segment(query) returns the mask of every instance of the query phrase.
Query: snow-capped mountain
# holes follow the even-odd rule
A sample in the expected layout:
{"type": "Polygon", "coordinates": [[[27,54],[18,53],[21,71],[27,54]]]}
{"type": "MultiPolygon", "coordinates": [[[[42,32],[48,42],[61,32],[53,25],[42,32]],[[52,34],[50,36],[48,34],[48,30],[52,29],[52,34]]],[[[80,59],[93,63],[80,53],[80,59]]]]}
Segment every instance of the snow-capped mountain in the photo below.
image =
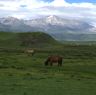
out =
{"type": "Polygon", "coordinates": [[[90,30],[95,30],[93,29],[94,27],[92,25],[80,20],[67,19],[61,18],[57,16],[52,16],[54,15],[50,16],[49,16],[37,19],[27,20],[23,20],[12,17],[0,18],[0,27],[1,25],[1,24],[5,26],[6,28],[6,26],[9,27],[10,32],[12,28],[12,31],[17,31],[15,30],[20,31],[25,31],[23,32],[30,31],[36,30],[37,31],[42,31],[50,33],[58,32],[56,33],[60,32],[75,33],[81,32],[79,33],[85,32],[83,33],[95,32],[90,30]]]}
{"type": "Polygon", "coordinates": [[[76,34],[92,34],[96,33],[96,27],[95,27],[92,25],[88,23],[83,20],[69,19],[65,19],[65,18],[52,15],[51,16],[47,16],[40,18],[28,20],[23,20],[12,17],[10,17],[0,18],[0,31],[6,31],[23,32],[42,31],[50,34],[54,37],[58,39],[58,34],[60,39],[60,35],[65,37],[65,34],[70,34],[71,32],[72,36],[74,34],[78,35],[76,34]]]}
{"type": "MultiPolygon", "coordinates": [[[[0,18],[0,30],[3,31],[17,32],[24,32],[31,31],[33,29],[35,29],[31,27],[25,24],[24,25],[24,20],[22,20],[12,17],[7,17],[5,18],[0,18]],[[2,28],[2,26],[3,26],[3,27],[2,28]],[[7,28],[7,29],[6,30],[6,28],[7,28]]],[[[34,30],[34,31],[35,31],[36,30],[34,30]]]]}
{"type": "Polygon", "coordinates": [[[83,33],[87,32],[85,33],[93,32],[95,31],[89,31],[94,28],[93,27],[93,26],[89,24],[86,22],[80,20],[66,19],[55,16],[49,16],[39,19],[35,19],[23,22],[26,23],[24,24],[31,26],[40,28],[47,32],[51,32],[52,33],[57,32],[55,33],[61,32],[77,33],[75,32],[79,33],[78,32],[82,33],[85,32],[83,33]]]}
{"type": "Polygon", "coordinates": [[[8,17],[4,18],[0,18],[0,23],[4,24],[5,25],[19,24],[20,23],[19,19],[12,17],[8,17]]]}

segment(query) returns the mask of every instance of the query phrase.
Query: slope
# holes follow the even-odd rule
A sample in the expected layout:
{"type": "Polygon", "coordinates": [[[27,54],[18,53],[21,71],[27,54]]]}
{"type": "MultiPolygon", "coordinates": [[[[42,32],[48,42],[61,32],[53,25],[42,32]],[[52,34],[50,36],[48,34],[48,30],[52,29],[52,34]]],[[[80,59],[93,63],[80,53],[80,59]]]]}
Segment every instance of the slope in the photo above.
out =
{"type": "Polygon", "coordinates": [[[21,33],[19,32],[20,33],[8,32],[0,32],[0,47],[6,47],[4,48],[11,47],[15,47],[13,48],[22,47],[45,47],[49,45],[55,44],[59,43],[55,40],[49,35],[45,33],[39,32],[29,32],[23,33],[25,32],[21,33]]]}

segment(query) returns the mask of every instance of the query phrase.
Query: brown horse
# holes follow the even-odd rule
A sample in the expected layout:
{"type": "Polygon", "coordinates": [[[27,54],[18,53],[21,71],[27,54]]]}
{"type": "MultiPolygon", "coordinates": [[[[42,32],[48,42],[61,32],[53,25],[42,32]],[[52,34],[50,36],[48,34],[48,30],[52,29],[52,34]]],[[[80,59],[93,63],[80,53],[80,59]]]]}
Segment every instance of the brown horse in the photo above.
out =
{"type": "Polygon", "coordinates": [[[54,55],[53,56],[49,56],[45,62],[45,64],[44,62],[45,66],[49,65],[52,66],[54,62],[55,63],[58,63],[58,66],[62,66],[62,59],[64,59],[60,56],[54,55]]]}

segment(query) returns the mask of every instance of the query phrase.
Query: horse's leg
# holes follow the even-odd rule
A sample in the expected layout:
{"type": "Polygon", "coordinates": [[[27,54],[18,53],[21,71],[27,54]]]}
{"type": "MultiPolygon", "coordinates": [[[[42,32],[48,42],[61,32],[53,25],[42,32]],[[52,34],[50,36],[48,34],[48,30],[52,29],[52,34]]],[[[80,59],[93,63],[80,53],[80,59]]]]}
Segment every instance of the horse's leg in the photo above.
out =
{"type": "Polygon", "coordinates": [[[61,64],[62,63],[58,62],[58,66],[61,66],[61,64]]]}
{"type": "Polygon", "coordinates": [[[53,66],[53,64],[54,63],[50,62],[50,66],[53,66]]]}
{"type": "Polygon", "coordinates": [[[58,66],[60,66],[60,63],[58,61],[58,66]]]}
{"type": "Polygon", "coordinates": [[[58,66],[62,66],[62,59],[58,61],[58,66]]]}
{"type": "Polygon", "coordinates": [[[62,66],[62,59],[60,62],[60,66],[62,66]]]}

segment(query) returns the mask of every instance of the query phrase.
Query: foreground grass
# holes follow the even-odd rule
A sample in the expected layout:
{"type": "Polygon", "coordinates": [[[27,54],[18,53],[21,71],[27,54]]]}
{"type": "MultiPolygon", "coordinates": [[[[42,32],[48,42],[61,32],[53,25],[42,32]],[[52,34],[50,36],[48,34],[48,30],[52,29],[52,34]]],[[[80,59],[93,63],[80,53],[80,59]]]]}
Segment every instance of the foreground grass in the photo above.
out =
{"type": "Polygon", "coordinates": [[[96,53],[95,55],[96,50],[96,46],[86,46],[66,45],[62,46],[57,46],[54,48],[44,48],[36,51],[35,55],[33,56],[26,56],[28,55],[20,52],[8,52],[4,51],[4,50],[0,52],[0,95],[95,95],[96,93],[96,53]],[[44,66],[44,62],[48,56],[48,55],[52,55],[50,54],[59,54],[63,56],[64,58],[63,62],[63,66],[61,67],[54,66],[52,67],[49,66],[47,67],[44,66]]]}

